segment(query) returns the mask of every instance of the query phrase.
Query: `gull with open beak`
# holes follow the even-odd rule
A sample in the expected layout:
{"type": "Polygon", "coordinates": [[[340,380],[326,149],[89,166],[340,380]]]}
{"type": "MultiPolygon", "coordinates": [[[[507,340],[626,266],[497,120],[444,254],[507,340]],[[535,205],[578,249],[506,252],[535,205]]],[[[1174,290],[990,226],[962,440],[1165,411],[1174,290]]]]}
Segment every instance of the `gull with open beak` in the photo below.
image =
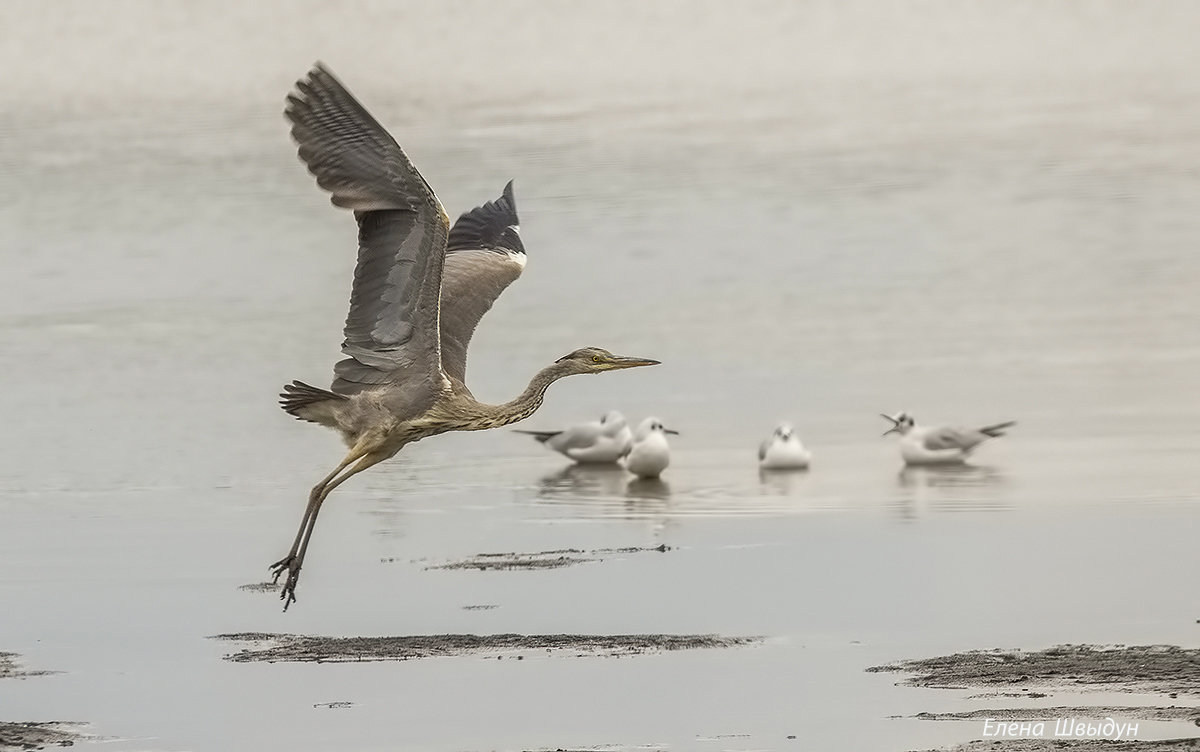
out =
{"type": "Polygon", "coordinates": [[[892,416],[880,413],[881,417],[891,422],[892,426],[882,436],[895,433],[900,435],[900,449],[902,458],[907,465],[962,464],[977,446],[988,439],[1003,436],[1005,430],[1015,425],[1015,420],[986,426],[976,429],[966,429],[944,426],[934,427],[917,425],[913,417],[904,411],[892,416]]]}

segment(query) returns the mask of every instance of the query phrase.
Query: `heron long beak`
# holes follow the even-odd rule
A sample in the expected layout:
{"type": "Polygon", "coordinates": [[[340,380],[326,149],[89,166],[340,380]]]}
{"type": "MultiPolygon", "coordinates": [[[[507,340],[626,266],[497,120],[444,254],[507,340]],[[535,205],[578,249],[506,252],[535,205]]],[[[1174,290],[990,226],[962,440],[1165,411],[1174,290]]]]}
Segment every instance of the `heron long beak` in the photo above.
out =
{"type": "Polygon", "coordinates": [[[883,433],[880,437],[885,437],[893,433],[898,433],[898,427],[894,426],[883,433]]]}
{"type": "Polygon", "coordinates": [[[663,432],[666,434],[675,435],[677,436],[680,435],[678,431],[671,429],[663,428],[663,432]]]}
{"type": "Polygon", "coordinates": [[[630,357],[614,356],[609,363],[610,367],[617,369],[631,368],[633,367],[659,365],[660,361],[649,359],[634,357],[630,357]]]}

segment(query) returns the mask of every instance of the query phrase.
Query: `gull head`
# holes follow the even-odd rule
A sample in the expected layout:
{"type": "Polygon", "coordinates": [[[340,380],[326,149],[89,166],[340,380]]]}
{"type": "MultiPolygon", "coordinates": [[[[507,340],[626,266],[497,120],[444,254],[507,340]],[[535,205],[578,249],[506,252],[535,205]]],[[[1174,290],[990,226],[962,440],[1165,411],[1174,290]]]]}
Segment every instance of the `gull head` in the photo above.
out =
{"type": "Polygon", "coordinates": [[[602,426],[619,428],[620,427],[626,425],[626,418],[622,413],[616,410],[610,410],[600,417],[599,422],[602,426]]]}
{"type": "Polygon", "coordinates": [[[915,420],[907,413],[902,411],[893,416],[881,413],[880,416],[892,423],[892,427],[882,434],[884,436],[894,433],[905,435],[915,426],[915,420]]]}
{"type": "Polygon", "coordinates": [[[674,435],[679,435],[678,431],[672,429],[666,428],[662,422],[656,417],[648,417],[640,423],[634,436],[640,440],[654,433],[658,433],[674,435]]]}
{"type": "Polygon", "coordinates": [[[773,433],[774,438],[778,439],[785,442],[791,440],[794,434],[794,429],[790,424],[784,423],[776,427],[773,433]]]}

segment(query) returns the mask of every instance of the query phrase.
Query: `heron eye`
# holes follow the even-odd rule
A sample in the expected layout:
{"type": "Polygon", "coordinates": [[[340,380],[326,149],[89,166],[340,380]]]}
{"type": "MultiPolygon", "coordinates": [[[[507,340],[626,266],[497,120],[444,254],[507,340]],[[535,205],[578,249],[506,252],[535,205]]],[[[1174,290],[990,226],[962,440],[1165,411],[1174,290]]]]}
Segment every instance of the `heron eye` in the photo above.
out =
{"type": "Polygon", "coordinates": [[[593,355],[592,358],[592,362],[595,363],[600,363],[602,358],[598,355],[593,355]]]}

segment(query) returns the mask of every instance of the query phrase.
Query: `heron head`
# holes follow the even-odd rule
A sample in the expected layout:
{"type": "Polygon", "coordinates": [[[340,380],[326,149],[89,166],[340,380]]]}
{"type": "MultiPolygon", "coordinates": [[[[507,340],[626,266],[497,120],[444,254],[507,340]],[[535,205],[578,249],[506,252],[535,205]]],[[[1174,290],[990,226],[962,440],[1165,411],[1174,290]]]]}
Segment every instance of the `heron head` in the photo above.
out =
{"type": "Polygon", "coordinates": [[[786,441],[790,440],[793,435],[794,431],[793,427],[789,424],[785,423],[779,425],[774,432],[774,436],[782,440],[786,441]]]}
{"type": "Polygon", "coordinates": [[[592,373],[643,366],[658,365],[659,361],[644,358],[621,356],[617,356],[602,348],[586,347],[574,351],[556,361],[566,367],[569,373],[592,373]]]}
{"type": "Polygon", "coordinates": [[[910,415],[905,412],[900,412],[894,416],[890,416],[886,414],[879,414],[884,418],[892,423],[892,427],[886,431],[881,435],[886,436],[893,433],[906,434],[914,427],[915,421],[910,415]]]}

